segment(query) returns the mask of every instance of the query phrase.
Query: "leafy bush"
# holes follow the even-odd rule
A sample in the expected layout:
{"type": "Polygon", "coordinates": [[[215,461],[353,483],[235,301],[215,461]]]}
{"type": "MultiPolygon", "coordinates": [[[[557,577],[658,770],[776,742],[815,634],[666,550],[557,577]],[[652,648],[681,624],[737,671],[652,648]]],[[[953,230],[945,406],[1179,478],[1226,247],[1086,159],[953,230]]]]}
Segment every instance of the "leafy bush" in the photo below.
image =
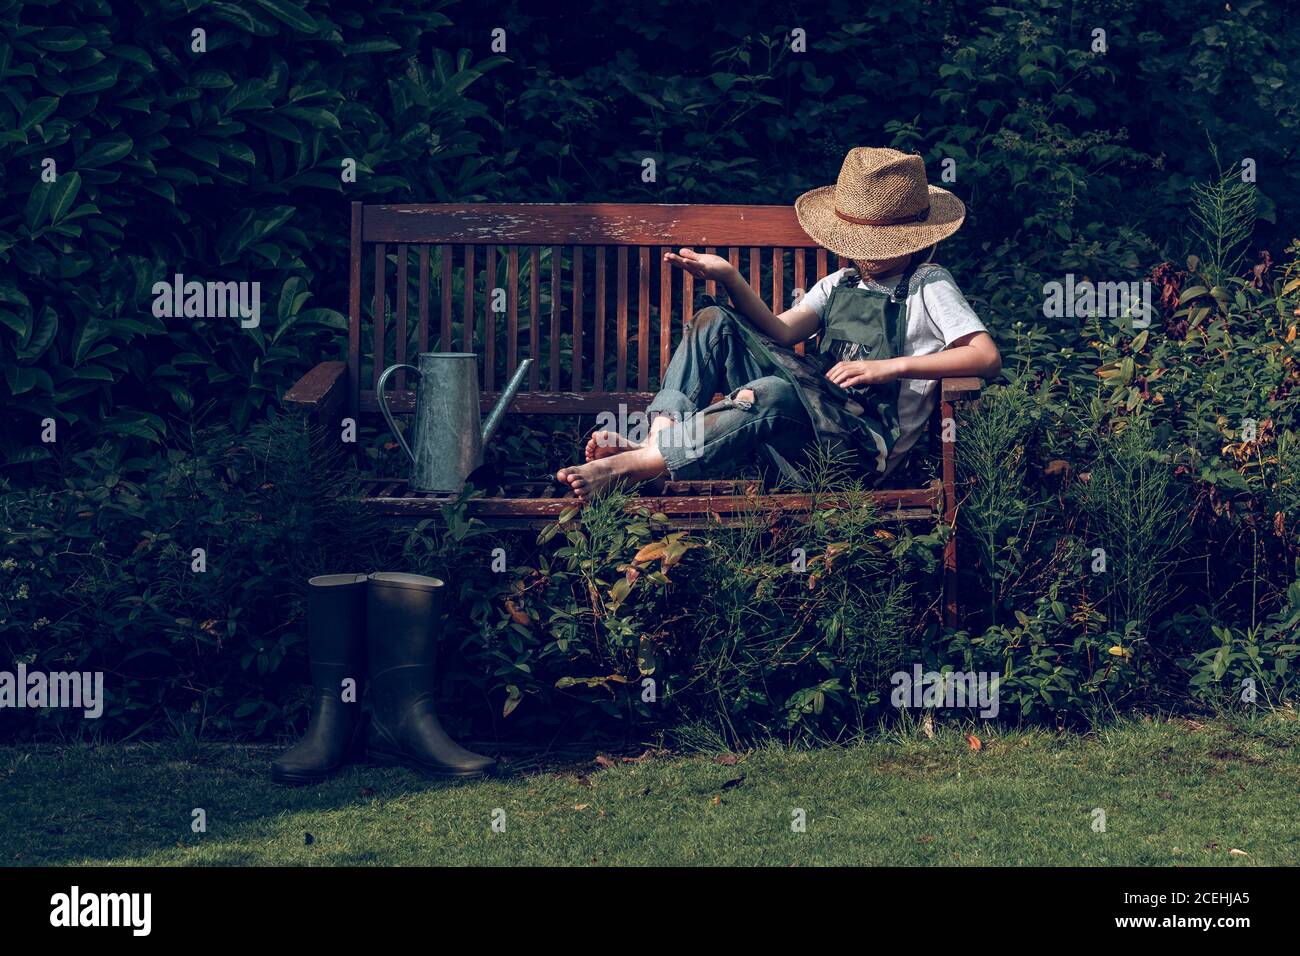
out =
{"type": "Polygon", "coordinates": [[[347,199],[476,199],[500,176],[478,152],[477,124],[491,125],[468,88],[503,60],[450,53],[434,45],[448,22],[437,0],[339,11],[331,3],[272,0],[256,3],[72,0],[58,5],[11,2],[0,5],[0,72],[7,96],[0,98],[0,264],[0,356],[14,425],[2,438],[7,463],[38,460],[50,453],[38,436],[45,416],[67,424],[62,441],[85,449],[99,433],[160,442],[169,417],[214,400],[238,431],[269,407],[306,367],[339,350],[346,288],[347,199]],[[231,319],[155,317],[152,288],[178,274],[198,281],[258,281],[262,291],[263,325],[245,330],[231,319]],[[356,181],[344,183],[344,162],[355,161],[356,181]],[[202,51],[193,31],[205,31],[202,51]]]}
{"type": "MultiPolygon", "coordinates": [[[[50,711],[46,720],[110,735],[164,728],[168,712],[191,714],[211,732],[277,730],[302,717],[301,669],[284,667],[287,661],[301,666],[303,649],[303,583],[310,575],[343,567],[374,569],[392,549],[383,533],[345,501],[326,494],[341,477],[332,469],[307,468],[312,445],[303,423],[282,417],[258,425],[245,437],[235,437],[226,426],[213,426],[184,436],[185,444],[146,462],[128,460],[107,443],[77,456],[62,488],[52,492],[0,488],[5,558],[0,563],[0,649],[6,662],[25,662],[31,669],[104,671],[107,702],[102,721],[83,722],[64,711],[50,711]]],[[[38,713],[22,710],[6,732],[30,733],[38,713]]]]}

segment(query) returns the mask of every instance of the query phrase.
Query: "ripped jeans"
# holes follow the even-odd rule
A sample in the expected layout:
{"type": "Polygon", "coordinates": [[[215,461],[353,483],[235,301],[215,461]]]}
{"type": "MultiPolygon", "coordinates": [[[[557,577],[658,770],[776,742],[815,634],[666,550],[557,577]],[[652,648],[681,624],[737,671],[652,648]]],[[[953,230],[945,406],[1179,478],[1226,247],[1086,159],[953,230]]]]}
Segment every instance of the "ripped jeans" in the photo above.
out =
{"type": "Polygon", "coordinates": [[[748,350],[736,317],[721,309],[712,307],[701,310],[688,326],[663,377],[662,388],[646,410],[651,421],[658,414],[674,419],[674,423],[657,434],[657,444],[673,480],[735,478],[739,464],[762,454],[776,462],[798,462],[815,442],[815,431],[795,385],[780,377],[764,375],[748,350]],[[737,396],[746,389],[753,394],[752,402],[737,396]],[[710,405],[714,394],[724,393],[725,399],[710,405]]]}

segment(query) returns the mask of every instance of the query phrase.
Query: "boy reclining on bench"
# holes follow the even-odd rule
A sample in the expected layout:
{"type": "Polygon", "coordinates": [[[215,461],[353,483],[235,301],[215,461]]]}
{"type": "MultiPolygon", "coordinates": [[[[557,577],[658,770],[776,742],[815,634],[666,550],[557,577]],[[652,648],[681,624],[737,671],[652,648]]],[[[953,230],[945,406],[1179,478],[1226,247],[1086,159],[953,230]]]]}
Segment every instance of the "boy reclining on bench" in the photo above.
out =
{"type": "Polygon", "coordinates": [[[916,442],[934,405],[936,381],[944,377],[995,377],[1001,369],[1000,351],[946,269],[931,262],[936,244],[959,229],[966,213],[962,201],[944,189],[927,185],[922,159],[891,149],[855,148],[846,156],[837,184],[807,192],[795,204],[800,224],[809,236],[855,265],[824,277],[792,308],[776,316],[727,260],[684,248],[664,259],[700,279],[715,281],[727,290],[736,308],[715,304],[697,313],[676,350],[647,413],[652,425],[643,444],[606,430],[593,433],[585,448],[586,464],[562,468],[555,476],[582,499],[592,498],[616,483],[734,477],[741,462],[762,455],[792,481],[802,483],[799,466],[819,441],[832,445],[839,459],[874,483],[894,470],[916,442]],[[792,347],[821,332],[820,352],[801,356],[792,347]],[[726,399],[709,404],[718,392],[726,399]]]}

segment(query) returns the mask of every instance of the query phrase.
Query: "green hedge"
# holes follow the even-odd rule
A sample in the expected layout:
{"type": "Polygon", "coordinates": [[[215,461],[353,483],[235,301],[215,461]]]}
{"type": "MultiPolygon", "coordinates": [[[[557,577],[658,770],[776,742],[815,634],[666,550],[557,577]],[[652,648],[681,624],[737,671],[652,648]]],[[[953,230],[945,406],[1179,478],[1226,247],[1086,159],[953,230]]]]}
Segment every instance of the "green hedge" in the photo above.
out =
{"type": "Polygon", "coordinates": [[[485,110],[465,93],[502,59],[450,54],[429,44],[447,22],[435,1],[332,12],[328,3],[112,3],[77,0],[58,4],[0,4],[0,167],[0,324],[0,355],[12,424],[0,440],[9,463],[37,460],[51,453],[40,440],[40,420],[50,415],[62,423],[60,448],[87,447],[99,434],[162,441],[172,416],[188,416],[209,402],[238,430],[267,408],[300,373],[321,357],[339,354],[350,199],[479,199],[497,180],[471,127],[485,110]],[[254,330],[229,320],[154,317],[152,285],[177,273],[198,281],[259,281],[264,321],[254,330]],[[356,161],[356,183],[342,181],[344,160],[356,161]],[[52,183],[41,179],[47,159],[58,175],[52,183]],[[196,52],[194,30],[204,30],[204,52],[196,52]]]}

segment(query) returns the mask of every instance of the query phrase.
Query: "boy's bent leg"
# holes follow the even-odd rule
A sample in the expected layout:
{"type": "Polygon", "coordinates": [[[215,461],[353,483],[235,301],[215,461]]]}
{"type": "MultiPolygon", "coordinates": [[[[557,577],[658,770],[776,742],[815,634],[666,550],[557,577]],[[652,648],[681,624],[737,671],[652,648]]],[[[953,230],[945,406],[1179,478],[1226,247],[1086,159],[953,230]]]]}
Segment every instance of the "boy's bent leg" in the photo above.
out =
{"type": "Polygon", "coordinates": [[[780,377],[768,376],[756,379],[732,391],[727,398],[691,415],[658,434],[656,441],[670,475],[675,480],[733,476],[738,465],[756,454],[763,445],[770,445],[788,459],[797,459],[815,440],[815,432],[795,386],[780,377]]]}
{"type": "Polygon", "coordinates": [[[664,416],[680,424],[691,414],[707,407],[716,393],[728,393],[759,377],[761,373],[749,352],[736,314],[716,306],[700,310],[689,324],[663,376],[661,389],[647,409],[648,417],[664,416]]]}

